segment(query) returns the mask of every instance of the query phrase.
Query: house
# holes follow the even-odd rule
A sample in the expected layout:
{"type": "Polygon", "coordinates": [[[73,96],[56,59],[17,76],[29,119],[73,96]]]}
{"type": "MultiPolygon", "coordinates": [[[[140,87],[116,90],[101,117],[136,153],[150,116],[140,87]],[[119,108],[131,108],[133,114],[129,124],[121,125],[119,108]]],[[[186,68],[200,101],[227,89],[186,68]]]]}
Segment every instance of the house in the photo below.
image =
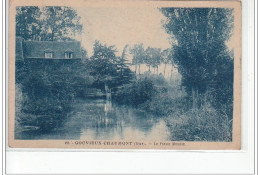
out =
{"type": "Polygon", "coordinates": [[[16,37],[16,60],[18,61],[22,61],[25,59],[81,59],[82,57],[81,47],[81,43],[77,41],[26,41],[20,37],[16,37]]]}

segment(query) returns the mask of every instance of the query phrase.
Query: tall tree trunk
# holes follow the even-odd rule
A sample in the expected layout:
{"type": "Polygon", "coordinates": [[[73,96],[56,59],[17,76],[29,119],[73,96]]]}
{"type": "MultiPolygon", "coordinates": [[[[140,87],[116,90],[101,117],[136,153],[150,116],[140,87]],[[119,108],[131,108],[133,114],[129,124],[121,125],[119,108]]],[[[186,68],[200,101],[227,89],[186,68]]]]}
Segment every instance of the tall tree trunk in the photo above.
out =
{"type": "Polygon", "coordinates": [[[164,71],[164,78],[165,76],[166,68],[166,64],[165,62],[164,71]]]}
{"type": "Polygon", "coordinates": [[[192,110],[195,111],[198,109],[198,99],[199,101],[198,97],[199,99],[198,93],[198,89],[196,88],[192,88],[192,110]]]}
{"type": "Polygon", "coordinates": [[[110,110],[111,112],[112,107],[111,98],[111,90],[105,82],[105,86],[106,98],[106,103],[104,108],[105,114],[106,118],[108,113],[110,110]]]}
{"type": "Polygon", "coordinates": [[[149,71],[150,73],[150,69],[151,65],[149,65],[149,71]]]}
{"type": "Polygon", "coordinates": [[[137,64],[135,64],[135,72],[137,75],[137,64]]]}
{"type": "Polygon", "coordinates": [[[139,65],[139,76],[140,74],[140,63],[139,65]]]}
{"type": "Polygon", "coordinates": [[[105,86],[106,98],[107,100],[111,100],[111,90],[105,82],[105,86]]]}
{"type": "Polygon", "coordinates": [[[170,79],[172,79],[173,70],[173,66],[172,64],[171,71],[170,79]]]}
{"type": "Polygon", "coordinates": [[[158,74],[158,66],[156,67],[157,71],[157,76],[158,74]]]}

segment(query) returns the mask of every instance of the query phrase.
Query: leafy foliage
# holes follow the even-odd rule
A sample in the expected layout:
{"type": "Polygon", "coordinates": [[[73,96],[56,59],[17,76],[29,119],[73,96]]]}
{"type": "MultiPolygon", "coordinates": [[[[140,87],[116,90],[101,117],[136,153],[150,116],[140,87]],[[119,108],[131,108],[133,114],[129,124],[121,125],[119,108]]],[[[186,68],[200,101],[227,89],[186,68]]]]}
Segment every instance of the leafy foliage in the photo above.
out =
{"type": "Polygon", "coordinates": [[[120,87],[114,95],[114,100],[122,104],[125,104],[137,107],[138,105],[142,104],[147,101],[150,100],[155,93],[155,89],[152,80],[151,80],[146,77],[142,78],[140,78],[137,80],[129,84],[126,84],[120,87]]]}
{"type": "Polygon", "coordinates": [[[49,40],[51,41],[64,39],[68,38],[75,33],[81,33],[82,29],[82,26],[79,21],[80,21],[80,17],[77,15],[76,11],[69,7],[44,7],[45,20],[44,23],[44,31],[47,32],[44,36],[44,40],[49,40]]]}
{"type": "Polygon", "coordinates": [[[178,141],[224,141],[228,142],[232,141],[232,120],[230,120],[228,115],[219,112],[208,103],[207,104],[203,104],[201,108],[199,113],[195,112],[191,110],[187,110],[181,113],[177,113],[175,112],[170,115],[170,117],[167,117],[165,121],[166,121],[168,127],[171,131],[171,140],[178,141]]]}
{"type": "Polygon", "coordinates": [[[82,30],[82,25],[80,22],[80,18],[75,10],[70,7],[54,7],[50,6],[42,8],[31,6],[26,7],[17,7],[16,12],[17,10],[16,19],[16,36],[22,37],[26,40],[54,41],[61,40],[72,40],[73,36],[78,33],[80,34],[82,30]]]}
{"type": "Polygon", "coordinates": [[[131,48],[130,49],[130,53],[133,55],[132,64],[135,65],[135,72],[137,73],[137,65],[138,67],[138,72],[139,72],[138,74],[140,74],[140,66],[143,62],[144,64],[145,55],[145,51],[142,43],[140,44],[136,44],[131,48]]]}
{"type": "Polygon", "coordinates": [[[167,20],[164,25],[165,29],[172,37],[172,43],[173,55],[172,59],[178,67],[178,70],[182,76],[182,83],[186,88],[187,92],[193,92],[193,101],[197,100],[200,94],[202,94],[209,90],[217,91],[220,90],[219,86],[224,86],[224,84],[231,86],[224,89],[225,90],[232,88],[233,80],[233,60],[226,45],[226,41],[231,37],[234,23],[233,14],[233,9],[215,8],[162,8],[161,11],[166,16],[167,20]]]}
{"type": "Polygon", "coordinates": [[[90,76],[84,63],[79,60],[25,60],[23,63],[17,62],[16,67],[16,84],[19,85],[19,89],[24,96],[20,100],[20,108],[19,113],[17,113],[18,122],[23,126],[33,126],[50,131],[52,126],[51,122],[57,121],[58,123],[52,123],[56,125],[59,123],[58,117],[64,120],[71,108],[71,104],[77,96],[81,96],[82,90],[91,85],[93,81],[91,76],[90,76]]]}
{"type": "Polygon", "coordinates": [[[116,87],[129,82],[133,77],[133,74],[129,68],[128,65],[125,55],[126,53],[123,52],[121,57],[117,57],[116,54],[117,51],[114,46],[107,46],[106,44],[102,44],[98,41],[97,40],[94,44],[94,51],[93,55],[90,59],[91,75],[95,76],[96,82],[96,86],[99,86],[100,89],[104,89],[104,85],[106,84],[107,85],[111,88],[116,88],[116,87]]]}
{"type": "Polygon", "coordinates": [[[16,36],[24,38],[26,40],[35,40],[40,36],[42,29],[42,22],[40,19],[41,14],[42,14],[41,10],[37,7],[17,7],[16,10],[16,36]]]}
{"type": "Polygon", "coordinates": [[[150,66],[154,67],[152,68],[157,68],[157,74],[158,72],[158,66],[160,65],[161,61],[161,49],[157,48],[148,47],[145,51],[145,55],[146,55],[145,59],[145,63],[149,66],[149,70],[150,70],[150,66]]]}

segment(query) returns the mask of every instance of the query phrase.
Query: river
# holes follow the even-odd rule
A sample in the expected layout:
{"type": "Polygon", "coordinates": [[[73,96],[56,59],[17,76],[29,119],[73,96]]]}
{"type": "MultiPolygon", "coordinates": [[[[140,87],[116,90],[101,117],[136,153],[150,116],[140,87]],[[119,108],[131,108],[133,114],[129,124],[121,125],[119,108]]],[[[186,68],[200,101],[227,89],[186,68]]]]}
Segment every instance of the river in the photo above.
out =
{"type": "Polygon", "coordinates": [[[121,139],[130,140],[151,140],[164,141],[169,140],[169,136],[170,134],[166,125],[163,119],[159,117],[137,109],[122,105],[115,104],[110,101],[103,99],[84,99],[76,100],[73,106],[72,110],[68,115],[62,122],[63,124],[55,128],[52,128],[51,132],[45,132],[43,133],[36,130],[27,130],[26,132],[16,133],[16,139],[60,139],[65,140],[69,139],[90,140],[117,140],[121,139]]]}

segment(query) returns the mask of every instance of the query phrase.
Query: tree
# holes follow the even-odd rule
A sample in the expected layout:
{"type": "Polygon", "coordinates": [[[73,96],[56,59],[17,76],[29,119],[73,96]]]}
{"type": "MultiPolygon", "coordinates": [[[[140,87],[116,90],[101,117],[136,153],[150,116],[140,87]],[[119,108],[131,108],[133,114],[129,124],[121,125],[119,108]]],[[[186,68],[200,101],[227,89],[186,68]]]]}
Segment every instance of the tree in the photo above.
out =
{"type": "Polygon", "coordinates": [[[127,59],[128,55],[127,53],[128,45],[125,45],[125,46],[122,52],[121,57],[118,57],[118,61],[117,66],[119,69],[120,75],[121,77],[124,76],[125,71],[128,71],[129,67],[130,64],[129,64],[127,59]]]}
{"type": "Polygon", "coordinates": [[[233,63],[232,59],[229,55],[228,49],[225,43],[232,35],[233,23],[233,10],[225,8],[162,8],[161,10],[167,19],[164,25],[164,27],[168,33],[172,36],[172,45],[174,56],[173,54],[174,63],[178,65],[178,70],[182,76],[182,83],[186,88],[187,92],[191,92],[194,109],[198,108],[198,100],[199,94],[203,94],[207,90],[211,88],[216,89],[214,81],[220,76],[220,72],[219,64],[221,61],[222,72],[221,74],[227,74],[229,66],[225,65],[225,63],[233,63]]]}
{"type": "Polygon", "coordinates": [[[153,48],[149,47],[145,50],[145,60],[144,61],[147,66],[148,66],[149,70],[149,73],[151,71],[150,68],[152,64],[153,54],[153,48]]]}
{"type": "Polygon", "coordinates": [[[120,70],[116,71],[120,74],[118,74],[117,83],[118,81],[117,85],[120,85],[118,86],[129,83],[130,80],[134,77],[133,73],[130,69],[129,67],[130,63],[129,63],[127,58],[128,56],[127,52],[128,48],[128,45],[125,45],[125,46],[120,57],[117,57],[117,64],[116,62],[117,68],[120,70]]]}
{"type": "Polygon", "coordinates": [[[81,33],[82,29],[82,24],[80,24],[80,18],[75,10],[69,7],[44,7],[43,12],[45,17],[44,24],[44,29],[43,34],[44,36],[44,40],[48,40],[52,41],[57,40],[62,40],[67,37],[70,38],[77,33],[81,33]]]}
{"type": "Polygon", "coordinates": [[[100,41],[95,41],[94,46],[94,51],[93,55],[90,59],[92,60],[92,67],[95,72],[94,72],[98,77],[99,78],[110,75],[114,75],[116,72],[115,66],[114,64],[116,60],[116,56],[115,54],[117,51],[114,46],[107,46],[105,43],[104,45],[99,42],[100,41]]]}
{"type": "Polygon", "coordinates": [[[82,29],[82,25],[80,22],[80,18],[75,10],[69,7],[49,7],[49,6],[42,8],[31,6],[33,7],[17,7],[16,12],[16,36],[22,37],[26,40],[36,40],[47,41],[68,40],[72,40],[76,33],[81,33],[82,29]]]}
{"type": "Polygon", "coordinates": [[[94,51],[93,55],[90,59],[90,66],[92,70],[92,74],[95,78],[94,87],[102,89],[106,91],[106,93],[109,93],[111,84],[112,84],[113,80],[117,73],[117,70],[114,64],[116,57],[115,52],[116,54],[116,49],[112,46],[102,45],[99,41],[95,41],[94,46],[94,51]]]}
{"type": "Polygon", "coordinates": [[[145,53],[144,49],[143,44],[136,44],[131,48],[130,49],[130,53],[133,55],[132,64],[135,65],[135,71],[137,74],[137,65],[138,67],[138,72],[140,76],[140,66],[143,62],[144,64],[145,53]]]}
{"type": "Polygon", "coordinates": [[[86,60],[87,58],[88,60],[88,54],[87,50],[83,47],[81,47],[82,59],[86,60]]]}
{"type": "Polygon", "coordinates": [[[162,51],[161,56],[162,61],[164,64],[164,75],[165,77],[166,65],[171,62],[171,50],[170,49],[166,49],[162,51]]]}
{"type": "Polygon", "coordinates": [[[150,70],[151,65],[154,69],[154,74],[155,72],[155,68],[157,68],[157,74],[158,72],[158,66],[160,65],[161,59],[161,49],[157,48],[148,47],[145,51],[145,62],[148,66],[149,68],[149,72],[150,70]]]}
{"type": "Polygon", "coordinates": [[[155,70],[156,67],[157,73],[158,75],[158,67],[161,63],[161,49],[159,48],[154,48],[154,53],[152,59],[152,66],[155,70]]]}
{"type": "Polygon", "coordinates": [[[16,36],[21,37],[26,40],[37,40],[39,39],[41,30],[42,22],[40,19],[41,14],[42,14],[39,8],[35,6],[29,7],[23,6],[25,7],[17,7],[16,10],[16,36]]]}
{"type": "Polygon", "coordinates": [[[128,83],[129,81],[132,77],[132,73],[128,66],[128,64],[126,58],[126,50],[128,46],[125,46],[121,57],[117,57],[116,54],[117,51],[114,46],[107,46],[106,44],[102,44],[98,41],[97,40],[94,44],[94,51],[93,55],[90,59],[90,63],[92,71],[92,75],[96,78],[96,85],[100,87],[101,89],[112,88],[119,86],[125,83],[128,83]]]}

